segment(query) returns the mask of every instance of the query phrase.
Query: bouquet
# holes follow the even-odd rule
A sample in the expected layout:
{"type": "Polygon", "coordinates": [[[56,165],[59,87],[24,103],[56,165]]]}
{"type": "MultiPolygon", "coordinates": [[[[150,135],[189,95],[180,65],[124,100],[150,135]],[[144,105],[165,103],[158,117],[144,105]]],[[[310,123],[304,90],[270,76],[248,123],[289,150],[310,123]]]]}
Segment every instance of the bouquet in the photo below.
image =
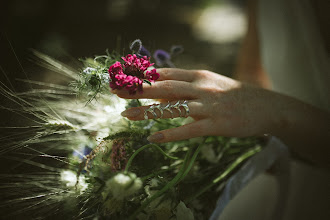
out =
{"type": "Polygon", "coordinates": [[[1,95],[9,100],[9,104],[0,106],[24,119],[22,125],[5,128],[6,136],[2,137],[1,156],[16,163],[9,172],[1,174],[1,193],[3,200],[0,206],[8,211],[2,216],[8,219],[21,216],[30,216],[34,219],[138,219],[142,220],[155,219],[191,220],[208,219],[214,209],[216,201],[226,181],[245,160],[260,151],[265,142],[259,138],[202,137],[183,141],[161,144],[155,144],[148,142],[147,138],[152,132],[182,125],[193,119],[187,118],[163,119],[152,119],[140,121],[131,121],[122,117],[119,113],[130,107],[152,104],[157,100],[127,100],[116,97],[110,90],[127,90],[128,94],[142,93],[144,86],[151,86],[159,77],[156,67],[166,66],[175,67],[171,59],[183,51],[182,47],[176,45],[168,52],[161,50],[154,51],[153,57],[138,39],[129,46],[132,52],[123,56],[117,52],[108,52],[104,55],[83,59],[80,72],[44,54],[34,51],[40,64],[58,73],[67,81],[66,85],[26,80],[31,87],[29,91],[22,93],[16,93],[1,82],[1,95]],[[156,65],[150,62],[155,59],[156,65]]]}

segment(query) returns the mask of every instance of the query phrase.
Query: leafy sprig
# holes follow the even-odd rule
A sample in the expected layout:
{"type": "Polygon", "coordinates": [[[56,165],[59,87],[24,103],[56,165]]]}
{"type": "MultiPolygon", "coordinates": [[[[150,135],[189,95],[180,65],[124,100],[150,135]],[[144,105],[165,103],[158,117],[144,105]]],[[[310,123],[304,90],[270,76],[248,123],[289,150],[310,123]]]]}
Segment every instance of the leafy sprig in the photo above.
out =
{"type": "Polygon", "coordinates": [[[95,56],[94,60],[91,58],[79,59],[83,63],[83,67],[79,74],[79,79],[72,83],[71,84],[75,89],[78,95],[87,96],[88,100],[87,104],[96,99],[98,94],[109,90],[109,75],[108,70],[111,65],[118,61],[121,61],[121,55],[116,52],[110,53],[107,49],[105,55],[95,56]]]}

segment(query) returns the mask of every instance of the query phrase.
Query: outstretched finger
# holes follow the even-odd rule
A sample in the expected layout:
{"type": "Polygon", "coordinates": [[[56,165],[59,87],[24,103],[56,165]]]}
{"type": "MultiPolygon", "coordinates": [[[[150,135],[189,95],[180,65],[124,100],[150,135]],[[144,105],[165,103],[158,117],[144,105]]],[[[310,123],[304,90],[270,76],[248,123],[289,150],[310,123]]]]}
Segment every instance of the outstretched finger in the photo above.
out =
{"type": "Polygon", "coordinates": [[[188,70],[173,68],[160,68],[162,69],[157,69],[157,72],[160,74],[159,81],[166,80],[173,80],[190,82],[194,81],[198,76],[197,72],[194,70],[188,70]]]}
{"type": "Polygon", "coordinates": [[[194,85],[190,83],[182,81],[168,80],[164,80],[166,81],[158,81],[151,85],[153,86],[145,86],[143,89],[143,93],[137,93],[133,95],[129,94],[127,90],[123,89],[121,90],[117,90],[111,91],[114,93],[118,95],[119,97],[127,99],[138,99],[142,98],[151,99],[162,99],[173,100],[188,99],[192,99],[197,98],[198,94],[198,92],[194,85]]]}
{"type": "Polygon", "coordinates": [[[163,143],[182,140],[209,135],[208,132],[208,128],[210,123],[208,119],[202,119],[204,120],[200,120],[175,128],[173,128],[157,132],[152,135],[148,137],[148,140],[153,143],[163,143]]]}
{"type": "Polygon", "coordinates": [[[165,103],[150,105],[152,106],[145,106],[130,108],[121,113],[122,116],[126,117],[131,120],[157,119],[160,118],[169,118],[186,117],[190,116],[194,117],[202,118],[203,107],[200,101],[190,101],[178,100],[180,101],[165,102],[165,103]]]}

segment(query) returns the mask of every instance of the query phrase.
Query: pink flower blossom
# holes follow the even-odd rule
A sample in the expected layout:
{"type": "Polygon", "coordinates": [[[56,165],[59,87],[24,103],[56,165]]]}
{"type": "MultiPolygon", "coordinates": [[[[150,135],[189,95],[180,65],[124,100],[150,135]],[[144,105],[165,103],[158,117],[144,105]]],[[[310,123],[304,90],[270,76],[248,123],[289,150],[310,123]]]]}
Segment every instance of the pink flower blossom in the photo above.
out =
{"type": "Polygon", "coordinates": [[[138,91],[142,93],[143,92],[142,83],[143,85],[143,80],[147,80],[151,82],[156,81],[159,77],[159,73],[157,73],[156,69],[148,70],[148,68],[154,64],[150,62],[149,58],[146,56],[140,58],[135,55],[128,54],[126,57],[121,57],[125,61],[123,65],[118,61],[111,66],[108,71],[110,78],[110,88],[115,89],[120,89],[124,88],[128,90],[130,94],[134,94],[138,91]]]}

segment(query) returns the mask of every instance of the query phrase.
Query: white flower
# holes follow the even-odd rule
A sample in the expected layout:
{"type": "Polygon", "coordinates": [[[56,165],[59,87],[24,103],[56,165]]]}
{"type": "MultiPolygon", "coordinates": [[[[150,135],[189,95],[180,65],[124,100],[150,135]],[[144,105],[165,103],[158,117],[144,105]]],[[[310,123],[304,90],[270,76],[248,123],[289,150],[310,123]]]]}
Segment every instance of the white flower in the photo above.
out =
{"type": "Polygon", "coordinates": [[[129,173],[125,174],[124,173],[120,173],[109,179],[106,183],[106,191],[110,192],[114,198],[119,199],[117,200],[122,200],[127,197],[135,193],[142,187],[142,183],[141,179],[136,177],[137,176],[133,173],[129,173]]]}
{"type": "Polygon", "coordinates": [[[98,71],[94,68],[88,67],[84,69],[83,72],[87,74],[90,74],[96,71],[98,71]]]}
{"type": "MultiPolygon", "coordinates": [[[[61,177],[61,181],[65,183],[67,187],[75,187],[75,186],[77,182],[77,174],[73,172],[70,170],[63,170],[60,175],[61,177]]],[[[78,190],[79,188],[80,192],[82,192],[86,189],[88,185],[87,184],[85,181],[85,177],[83,176],[79,176],[79,182],[77,186],[78,190]]]]}

